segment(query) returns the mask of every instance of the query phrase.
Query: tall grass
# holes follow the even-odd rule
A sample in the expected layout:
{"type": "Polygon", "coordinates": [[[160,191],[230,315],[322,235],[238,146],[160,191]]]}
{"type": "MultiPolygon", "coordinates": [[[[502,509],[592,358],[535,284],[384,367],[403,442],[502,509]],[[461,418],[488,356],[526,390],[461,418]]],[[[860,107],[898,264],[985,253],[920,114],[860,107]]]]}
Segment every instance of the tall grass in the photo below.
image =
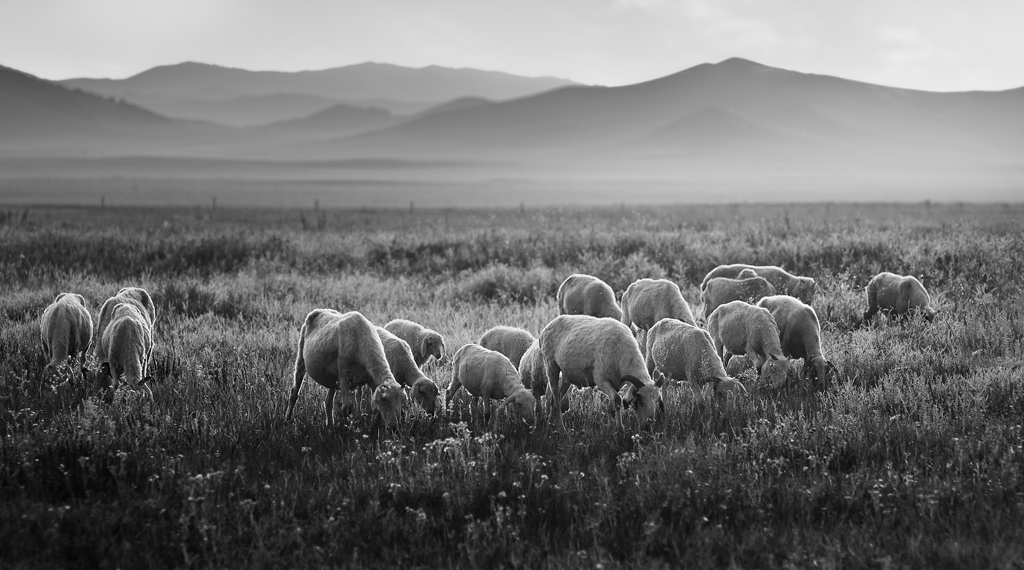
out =
{"type": "MultiPolygon", "coordinates": [[[[1024,321],[1019,303],[1024,237],[1015,224],[948,223],[941,205],[912,223],[876,222],[834,205],[830,212],[726,207],[695,212],[546,211],[523,216],[453,213],[446,232],[435,214],[330,214],[320,231],[218,211],[221,221],[159,224],[159,211],[148,212],[145,225],[58,220],[0,228],[0,272],[8,292],[0,298],[0,530],[4,565],[41,567],[238,566],[496,567],[822,566],[1015,567],[1024,557],[1024,321]],[[552,294],[563,277],[576,270],[599,275],[620,291],[635,278],[658,275],[677,280],[692,303],[704,273],[720,262],[776,263],[817,278],[825,354],[841,369],[840,380],[825,394],[799,384],[775,391],[746,376],[751,395],[730,412],[695,403],[687,387],[666,387],[666,413],[650,430],[638,430],[629,412],[620,430],[600,393],[575,390],[564,439],[543,423],[535,431],[503,417],[495,427],[463,424],[464,415],[430,418],[414,407],[399,430],[379,433],[367,410],[331,430],[323,426],[323,388],[306,381],[292,423],[282,421],[299,325],[310,308],[358,310],[377,323],[408,317],[443,332],[451,352],[495,324],[520,325],[536,333],[557,313],[552,294]],[[127,283],[147,287],[157,304],[154,404],[126,391],[108,406],[93,398],[70,368],[43,379],[37,317],[58,291],[80,291],[96,311],[101,301],[127,283]],[[861,322],[863,284],[882,268],[922,276],[941,311],[935,322],[861,322]],[[377,216],[383,229],[339,224],[377,216]]],[[[451,377],[451,363],[429,364],[425,372],[444,386],[451,377]]]]}

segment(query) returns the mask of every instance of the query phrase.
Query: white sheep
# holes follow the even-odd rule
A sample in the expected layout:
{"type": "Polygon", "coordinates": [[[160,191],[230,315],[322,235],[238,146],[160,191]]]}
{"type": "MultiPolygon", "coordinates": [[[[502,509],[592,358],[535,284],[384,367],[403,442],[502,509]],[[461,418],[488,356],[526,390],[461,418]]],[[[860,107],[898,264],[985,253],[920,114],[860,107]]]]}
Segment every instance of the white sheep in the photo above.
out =
{"type": "Polygon", "coordinates": [[[709,318],[710,314],[720,305],[733,301],[740,300],[750,303],[755,303],[762,298],[776,294],[776,288],[764,278],[759,276],[747,277],[749,278],[736,279],[721,277],[713,278],[707,281],[701,295],[703,309],[702,313],[705,320],[709,318]]]}
{"type": "Polygon", "coordinates": [[[805,362],[800,376],[805,381],[813,376],[819,389],[827,388],[828,376],[829,372],[838,372],[834,365],[823,356],[820,337],[820,324],[815,311],[812,307],[791,296],[777,295],[762,298],[757,305],[770,311],[779,329],[781,345],[784,354],[790,358],[801,358],[805,362]]]}
{"type": "Polygon", "coordinates": [[[636,281],[628,286],[621,299],[622,317],[620,321],[628,327],[632,325],[641,331],[649,329],[663,318],[672,318],[692,325],[696,324],[690,306],[683,297],[677,283],[664,279],[649,279],[645,278],[636,281]]]}
{"type": "Polygon", "coordinates": [[[43,350],[47,363],[44,369],[44,374],[50,374],[60,365],[70,358],[79,360],[79,367],[84,367],[86,354],[93,338],[93,321],[83,296],[72,293],[60,293],[55,299],[43,312],[40,319],[40,330],[43,350]]]}
{"type": "Polygon", "coordinates": [[[404,387],[409,388],[409,399],[421,406],[430,416],[436,413],[439,390],[435,382],[425,375],[416,364],[412,351],[408,344],[382,327],[375,327],[382,344],[389,367],[396,381],[404,387]]]}
{"type": "Polygon", "coordinates": [[[495,417],[505,407],[511,405],[515,412],[530,425],[535,424],[535,415],[536,399],[529,389],[523,385],[518,372],[506,356],[496,351],[490,350],[476,344],[468,344],[458,349],[453,358],[453,378],[447,390],[447,397],[450,401],[461,386],[473,397],[470,414],[479,406],[479,400],[483,398],[485,423],[491,420],[491,398],[502,400],[495,412],[495,417]]]}
{"type": "Polygon", "coordinates": [[[443,337],[437,332],[412,321],[401,319],[395,319],[384,325],[385,329],[399,338],[407,342],[412,350],[416,365],[422,367],[432,355],[438,363],[444,359],[445,351],[445,345],[443,337]]]}
{"type": "Polygon", "coordinates": [[[730,265],[720,265],[709,272],[702,281],[701,290],[703,291],[711,279],[721,277],[735,279],[739,278],[740,273],[746,270],[752,271],[772,284],[778,294],[786,294],[796,297],[809,304],[813,301],[816,289],[814,278],[793,275],[778,266],[760,266],[744,264],[732,264],[730,265]]]}
{"type": "Polygon", "coordinates": [[[556,298],[560,315],[587,315],[595,317],[607,317],[621,320],[622,313],[615,300],[614,292],[608,284],[596,277],[585,274],[572,274],[563,281],[557,291],[556,298]]]}
{"type": "Polygon", "coordinates": [[[923,313],[925,319],[931,323],[938,311],[930,306],[931,300],[926,288],[913,276],[903,276],[888,272],[883,272],[873,277],[865,289],[868,308],[863,317],[865,321],[873,317],[879,310],[892,316],[905,316],[915,311],[919,311],[923,313]]]}
{"type": "MultiPolygon", "coordinates": [[[[107,299],[101,307],[98,321],[97,338],[102,335],[111,319],[112,312],[115,306],[120,303],[127,303],[136,307],[146,322],[151,335],[154,328],[156,315],[155,306],[150,295],[145,289],[136,287],[124,287],[115,296],[107,299]]],[[[102,362],[107,359],[101,343],[96,343],[94,353],[98,361],[102,362]]]]}
{"type": "Polygon", "coordinates": [[[716,350],[722,357],[724,365],[728,365],[730,359],[733,354],[745,354],[755,365],[761,378],[774,387],[780,387],[786,384],[791,369],[789,362],[782,352],[778,327],[768,310],[742,301],[733,301],[720,306],[711,313],[708,322],[708,330],[713,340],[716,350]]]}
{"type": "Polygon", "coordinates": [[[306,375],[329,390],[324,404],[327,426],[334,426],[333,405],[336,392],[341,389],[344,400],[344,412],[350,411],[353,401],[352,390],[366,384],[373,388],[371,407],[378,412],[388,427],[397,425],[407,396],[390,370],[383,345],[373,324],[361,314],[354,311],[343,314],[329,309],[315,309],[307,315],[300,331],[296,354],[293,385],[286,413],[286,422],[291,419],[300,388],[306,375]]]}
{"type": "Polygon", "coordinates": [[[654,377],[665,378],[679,382],[688,382],[698,399],[702,399],[701,391],[697,386],[709,385],[718,402],[723,405],[730,405],[730,395],[736,397],[747,392],[743,384],[727,375],[722,360],[716,351],[712,338],[708,332],[693,325],[671,318],[658,321],[648,332],[647,337],[646,363],[648,372],[654,377]]]}
{"type": "Polygon", "coordinates": [[[529,331],[521,328],[506,326],[495,326],[484,333],[480,339],[479,345],[485,348],[496,351],[506,356],[518,370],[521,359],[536,339],[529,331]]]}
{"type": "MultiPolygon", "coordinates": [[[[619,392],[625,382],[636,387],[634,399],[637,418],[642,426],[653,418],[662,404],[661,392],[650,377],[636,340],[629,329],[618,320],[581,315],[560,315],[553,320],[540,332],[539,343],[552,395],[558,395],[559,402],[571,384],[580,387],[595,387],[610,398],[611,410],[622,427],[619,392]]],[[[565,433],[561,407],[555,405],[552,397],[551,407],[558,430],[565,433]]]]}
{"type": "MultiPolygon", "coordinates": [[[[523,385],[531,390],[537,402],[537,411],[539,416],[541,398],[549,394],[549,382],[547,378],[544,360],[540,348],[539,341],[535,340],[523,355],[518,368],[523,385]]],[[[569,399],[567,391],[561,399],[560,405],[563,413],[567,412],[569,408],[569,399]]]]}
{"type": "Polygon", "coordinates": [[[97,341],[97,352],[104,355],[97,380],[97,386],[106,392],[105,397],[108,401],[112,399],[114,391],[123,383],[133,390],[141,390],[152,402],[153,394],[147,383],[153,379],[148,375],[149,357],[153,349],[153,337],[149,318],[132,302],[115,303],[108,312],[108,321],[97,341]]]}

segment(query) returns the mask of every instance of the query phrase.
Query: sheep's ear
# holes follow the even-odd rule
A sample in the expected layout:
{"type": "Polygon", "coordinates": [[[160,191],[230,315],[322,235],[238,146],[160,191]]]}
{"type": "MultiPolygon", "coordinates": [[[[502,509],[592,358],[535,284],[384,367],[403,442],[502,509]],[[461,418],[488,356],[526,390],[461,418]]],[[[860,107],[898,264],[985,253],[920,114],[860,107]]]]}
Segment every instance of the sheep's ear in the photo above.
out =
{"type": "Polygon", "coordinates": [[[769,355],[769,357],[771,360],[778,361],[779,359],[774,355],[769,355]]]}
{"type": "Polygon", "coordinates": [[[502,409],[509,405],[514,399],[514,395],[510,395],[504,399],[494,411],[491,419],[492,423],[496,422],[498,416],[502,409]]]}
{"type": "Polygon", "coordinates": [[[415,402],[420,403],[421,395],[420,396],[421,386],[421,381],[417,381],[413,383],[413,384],[409,394],[410,399],[415,402]]]}

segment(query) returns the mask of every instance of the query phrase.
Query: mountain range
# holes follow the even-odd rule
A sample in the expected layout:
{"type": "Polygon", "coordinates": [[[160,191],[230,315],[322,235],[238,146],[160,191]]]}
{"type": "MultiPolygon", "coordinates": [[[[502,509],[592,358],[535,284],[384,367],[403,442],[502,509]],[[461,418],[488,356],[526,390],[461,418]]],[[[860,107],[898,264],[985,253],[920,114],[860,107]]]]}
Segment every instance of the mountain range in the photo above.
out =
{"type": "Polygon", "coordinates": [[[504,165],[490,169],[473,169],[474,176],[548,179],[682,181],[700,184],[717,181],[778,188],[797,183],[825,187],[967,185],[1019,188],[1024,179],[1024,89],[946,93],[909,90],[775,68],[737,57],[713,64],[702,64],[659,79],[620,87],[585,86],[554,79],[521,78],[489,72],[367,64],[317,72],[253,72],[194,64],[156,68],[125,80],[72,80],[56,83],[0,67],[0,156],[145,156],[279,162],[352,161],[504,165]],[[169,118],[168,107],[197,109],[199,101],[207,108],[188,120],[169,118]],[[405,101],[403,110],[365,102],[405,101]]]}

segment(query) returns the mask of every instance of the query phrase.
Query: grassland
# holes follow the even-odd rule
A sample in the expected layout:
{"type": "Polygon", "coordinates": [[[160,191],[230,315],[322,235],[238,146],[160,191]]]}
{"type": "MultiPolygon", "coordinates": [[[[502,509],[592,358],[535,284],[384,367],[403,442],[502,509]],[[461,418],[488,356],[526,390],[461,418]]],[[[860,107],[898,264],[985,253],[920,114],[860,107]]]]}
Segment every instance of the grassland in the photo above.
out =
{"type": "MultiPolygon", "coordinates": [[[[855,206],[823,205],[519,211],[348,211],[148,209],[32,209],[0,217],[0,563],[14,567],[605,567],[1020,567],[1024,552],[1024,325],[1020,278],[1024,273],[1024,210],[1019,206],[855,206]],[[824,352],[841,370],[841,379],[824,394],[799,385],[772,392],[745,376],[752,394],[731,413],[694,404],[685,389],[666,389],[667,414],[649,431],[613,426],[602,395],[575,391],[566,421],[571,437],[504,421],[493,430],[412,410],[399,432],[373,433],[369,413],[329,430],[323,426],[322,387],[306,382],[292,423],[282,422],[298,328],[310,308],[359,310],[376,323],[403,316],[436,328],[454,349],[498,323],[539,331],[556,313],[552,295],[563,277],[577,271],[598,275],[620,292],[637,277],[669,277],[694,304],[703,273],[722,261],[780,264],[818,280],[824,352]],[[83,293],[94,309],[124,284],[147,287],[157,304],[154,405],[127,394],[109,406],[93,400],[69,371],[44,381],[36,320],[60,290],[83,293]],[[940,313],[935,322],[860,322],[863,285],[880,269],[918,275],[930,288],[940,313]]],[[[449,363],[428,366],[426,373],[445,385],[452,373],[449,363]]]]}

